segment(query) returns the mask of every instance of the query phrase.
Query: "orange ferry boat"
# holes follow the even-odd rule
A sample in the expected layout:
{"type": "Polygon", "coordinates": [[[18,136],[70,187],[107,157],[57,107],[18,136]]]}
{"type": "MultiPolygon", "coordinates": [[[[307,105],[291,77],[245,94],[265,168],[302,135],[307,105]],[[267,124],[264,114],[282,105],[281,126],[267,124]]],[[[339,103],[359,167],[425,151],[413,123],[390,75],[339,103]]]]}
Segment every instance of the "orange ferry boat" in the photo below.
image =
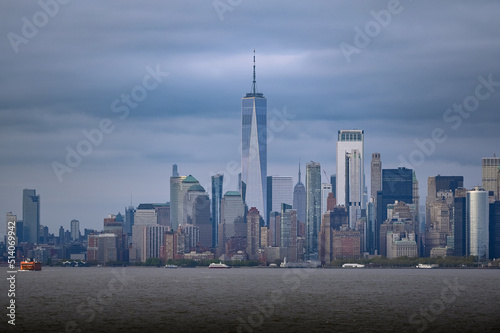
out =
{"type": "Polygon", "coordinates": [[[20,264],[20,270],[35,271],[41,271],[42,267],[42,265],[40,262],[30,261],[28,258],[26,261],[22,261],[20,264]]]}

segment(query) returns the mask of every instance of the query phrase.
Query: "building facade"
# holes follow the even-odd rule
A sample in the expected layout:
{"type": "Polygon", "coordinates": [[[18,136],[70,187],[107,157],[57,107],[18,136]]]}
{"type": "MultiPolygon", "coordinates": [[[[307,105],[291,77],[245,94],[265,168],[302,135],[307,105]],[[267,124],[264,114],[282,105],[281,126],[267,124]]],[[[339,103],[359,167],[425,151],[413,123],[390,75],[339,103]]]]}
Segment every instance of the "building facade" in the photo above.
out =
{"type": "Polygon", "coordinates": [[[306,210],[307,214],[306,219],[306,257],[311,260],[318,260],[318,240],[321,224],[321,167],[319,163],[311,162],[306,164],[306,210]]]}
{"type": "Polygon", "coordinates": [[[29,242],[35,244],[39,244],[40,216],[40,196],[36,194],[36,189],[24,189],[23,192],[23,241],[29,242]]]}
{"type": "Polygon", "coordinates": [[[336,182],[337,186],[336,195],[338,205],[343,205],[347,207],[348,203],[348,198],[346,195],[346,188],[348,184],[348,180],[347,176],[348,170],[346,167],[346,153],[350,152],[354,149],[358,151],[360,160],[359,162],[361,178],[359,182],[361,190],[361,194],[363,194],[364,188],[364,130],[338,130],[337,153],[337,165],[336,182]]]}
{"type": "Polygon", "coordinates": [[[262,93],[257,93],[255,73],[255,53],[254,53],[253,76],[252,91],[242,98],[242,133],[241,182],[240,186],[243,199],[248,207],[254,207],[265,216],[267,211],[267,190],[266,186],[267,182],[267,100],[262,93]]]}

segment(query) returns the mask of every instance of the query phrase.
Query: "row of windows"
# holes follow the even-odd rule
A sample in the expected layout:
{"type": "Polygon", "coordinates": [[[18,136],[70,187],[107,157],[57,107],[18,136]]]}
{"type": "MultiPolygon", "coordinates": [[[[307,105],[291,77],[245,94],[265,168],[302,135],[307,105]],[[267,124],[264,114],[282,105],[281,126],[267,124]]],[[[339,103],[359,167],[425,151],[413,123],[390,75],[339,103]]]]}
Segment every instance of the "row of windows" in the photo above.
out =
{"type": "Polygon", "coordinates": [[[363,132],[341,132],[340,135],[339,141],[362,141],[363,134],[361,133],[363,132]]]}
{"type": "MultiPolygon", "coordinates": [[[[243,115],[242,118],[242,125],[251,125],[252,116],[250,115],[243,115]]],[[[266,116],[264,115],[257,115],[257,124],[260,125],[266,125],[266,116]]]]}

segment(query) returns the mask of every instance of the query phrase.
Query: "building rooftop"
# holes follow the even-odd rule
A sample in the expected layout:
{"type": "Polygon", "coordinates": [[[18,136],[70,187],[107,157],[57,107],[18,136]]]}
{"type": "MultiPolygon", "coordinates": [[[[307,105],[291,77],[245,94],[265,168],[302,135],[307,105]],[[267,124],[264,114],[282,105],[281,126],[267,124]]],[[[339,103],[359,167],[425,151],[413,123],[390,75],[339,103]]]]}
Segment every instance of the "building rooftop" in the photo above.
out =
{"type": "Polygon", "coordinates": [[[237,191],[227,191],[224,196],[241,196],[241,194],[237,191]]]}
{"type": "Polygon", "coordinates": [[[196,191],[205,192],[205,190],[201,185],[197,184],[192,186],[188,189],[188,193],[190,191],[196,191]]]}
{"type": "Polygon", "coordinates": [[[189,176],[185,178],[182,182],[183,183],[198,183],[198,180],[191,175],[189,175],[189,176]]]}

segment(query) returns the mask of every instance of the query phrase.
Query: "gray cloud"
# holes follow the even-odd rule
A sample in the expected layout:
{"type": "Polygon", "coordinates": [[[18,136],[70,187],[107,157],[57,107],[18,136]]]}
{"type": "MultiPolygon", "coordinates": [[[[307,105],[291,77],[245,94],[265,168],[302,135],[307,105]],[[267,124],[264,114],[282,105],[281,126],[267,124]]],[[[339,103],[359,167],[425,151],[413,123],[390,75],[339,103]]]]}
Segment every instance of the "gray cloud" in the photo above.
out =
{"type": "Polygon", "coordinates": [[[448,137],[416,170],[421,186],[421,198],[425,197],[426,177],[438,174],[462,174],[470,187],[480,181],[480,157],[493,155],[498,149],[500,113],[500,87],[454,130],[443,118],[445,111],[474,93],[480,75],[500,82],[500,21],[496,18],[500,4],[494,1],[458,2],[452,3],[423,1],[417,2],[401,1],[402,11],[363,48],[347,62],[339,46],[342,42],[354,45],[355,27],[362,29],[374,18],[370,12],[387,9],[387,1],[334,2],[314,1],[303,3],[276,1],[243,1],[220,20],[210,1],[152,1],[140,4],[132,1],[85,1],[61,5],[58,13],[15,53],[7,37],[10,31],[20,35],[24,16],[30,20],[41,9],[38,3],[1,2],[0,53],[2,57],[0,83],[0,211],[14,211],[21,218],[21,193],[23,188],[36,188],[42,197],[42,223],[54,230],[60,225],[68,226],[71,218],[79,218],[84,226],[101,228],[103,216],[123,209],[133,195],[135,204],[144,201],[169,201],[168,179],[172,163],[178,163],[182,173],[195,175],[205,186],[214,172],[226,172],[229,190],[236,188],[235,176],[228,174],[227,162],[239,162],[241,97],[251,88],[252,50],[257,50],[257,86],[268,98],[268,111],[284,109],[296,116],[269,144],[269,173],[296,176],[298,159],[319,161],[328,173],[335,173],[336,130],[347,128],[365,129],[367,163],[373,151],[382,153],[384,167],[398,167],[400,155],[407,156],[418,147],[414,141],[428,139],[435,128],[442,128],[448,137]],[[65,162],[66,146],[74,148],[85,138],[81,131],[97,128],[103,118],[111,119],[114,128],[60,184],[51,167],[53,161],[65,162]],[[122,120],[111,109],[111,103],[141,84],[148,67],[158,66],[170,75],[122,120]]]}

